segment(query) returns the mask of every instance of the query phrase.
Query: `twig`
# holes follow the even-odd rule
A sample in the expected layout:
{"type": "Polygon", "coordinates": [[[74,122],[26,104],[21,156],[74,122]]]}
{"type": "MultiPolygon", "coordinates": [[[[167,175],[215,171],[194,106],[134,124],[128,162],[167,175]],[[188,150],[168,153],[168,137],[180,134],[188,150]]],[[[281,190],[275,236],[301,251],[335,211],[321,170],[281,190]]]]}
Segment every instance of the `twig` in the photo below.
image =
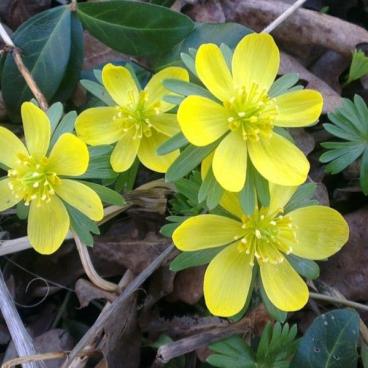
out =
{"type": "Polygon", "coordinates": [[[136,292],[147,279],[161,264],[164,261],[174,248],[172,244],[164,250],[147,268],[132,281],[118,298],[108,307],[103,311],[95,322],[85,335],[81,339],[71,352],[67,360],[63,365],[62,368],[69,368],[75,357],[79,356],[81,351],[87,346],[92,345],[94,341],[103,330],[111,315],[135,292],[136,292]]]}
{"type": "MultiPolygon", "coordinates": [[[[0,309],[2,313],[4,319],[6,323],[14,344],[19,357],[26,357],[38,354],[35,348],[31,337],[28,333],[23,324],[6,285],[1,270],[0,273],[0,309]]],[[[30,362],[26,363],[23,363],[22,366],[28,368],[42,368],[45,366],[43,364],[34,362],[30,362]]]]}
{"type": "Polygon", "coordinates": [[[309,294],[311,298],[318,300],[326,301],[335,304],[339,304],[346,305],[346,306],[358,309],[365,311],[368,311],[368,306],[363,304],[340,298],[318,293],[310,292],[309,294]]]}
{"type": "Polygon", "coordinates": [[[288,8],[278,17],[262,30],[262,33],[270,33],[276,28],[283,22],[293,13],[307,1],[305,0],[297,0],[295,3],[288,8]]]}
{"type": "Polygon", "coordinates": [[[1,368],[9,368],[14,367],[17,365],[38,361],[51,360],[63,358],[68,354],[65,352],[51,352],[49,353],[31,355],[26,357],[20,357],[12,359],[2,364],[1,368]]]}
{"type": "Polygon", "coordinates": [[[40,90],[33,78],[30,72],[23,62],[20,51],[13,42],[7,32],[3,26],[0,21],[0,36],[3,40],[7,47],[9,48],[13,55],[13,57],[19,71],[22,75],[31,91],[37,100],[41,108],[45,111],[49,108],[45,97],[40,90]]]}
{"type": "Polygon", "coordinates": [[[82,243],[79,237],[74,233],[73,235],[75,242],[80,258],[83,268],[86,274],[92,283],[96,286],[104,290],[109,291],[115,292],[119,289],[117,285],[101,278],[97,272],[94,267],[91,259],[86,245],[82,243]]]}

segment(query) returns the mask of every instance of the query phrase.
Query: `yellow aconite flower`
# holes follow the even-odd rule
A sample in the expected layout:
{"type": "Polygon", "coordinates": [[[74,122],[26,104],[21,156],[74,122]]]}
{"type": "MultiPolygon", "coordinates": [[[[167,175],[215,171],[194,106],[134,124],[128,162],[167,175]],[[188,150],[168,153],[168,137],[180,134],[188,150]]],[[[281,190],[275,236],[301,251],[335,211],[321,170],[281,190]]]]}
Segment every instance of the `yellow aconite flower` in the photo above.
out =
{"type": "Polygon", "coordinates": [[[24,102],[21,108],[26,147],[19,138],[6,128],[0,126],[0,163],[8,168],[8,176],[0,179],[0,211],[4,211],[21,201],[30,206],[28,221],[28,235],[30,243],[39,252],[45,254],[51,254],[59,248],[65,238],[70,226],[69,216],[63,201],[74,207],[93,220],[101,220],[103,216],[103,207],[100,199],[94,191],[80,182],[62,177],[69,177],[80,176],[86,172],[89,161],[89,154],[85,143],[71,133],[62,134],[48,154],[51,134],[51,126],[48,117],[40,108],[29,102],[24,102]]]}
{"type": "Polygon", "coordinates": [[[233,193],[225,192],[220,205],[233,216],[232,218],[213,214],[198,215],[188,219],[180,225],[173,234],[173,240],[177,248],[183,251],[194,251],[227,245],[212,260],[207,268],[204,279],[204,295],[208,309],[215,315],[227,317],[235,315],[243,308],[249,291],[254,263],[258,262],[262,282],[269,299],[279,309],[285,311],[295,311],[300,309],[306,304],[309,295],[307,286],[303,280],[287,261],[285,255],[290,253],[306,259],[321,260],[334,254],[346,243],[349,233],[348,225],[342,216],[335,210],[324,206],[312,206],[297,209],[283,215],[283,209],[297,188],[270,185],[270,207],[257,209],[252,216],[248,216],[241,210],[237,195],[233,193]]]}
{"type": "Polygon", "coordinates": [[[244,37],[235,48],[230,71],[219,48],[213,44],[205,44],[200,47],[196,55],[195,66],[198,77],[219,102],[200,96],[189,96],[181,104],[178,111],[178,120],[183,133],[190,143],[197,146],[206,146],[220,138],[222,139],[215,151],[212,166],[215,177],[224,189],[234,192],[240,191],[245,184],[247,160],[248,156],[259,173],[271,182],[281,185],[301,185],[305,180],[310,166],[303,153],[294,145],[273,130],[274,127],[301,127],[310,125],[317,120],[321,112],[323,103],[322,96],[316,91],[306,89],[292,92],[272,98],[267,94],[277,74],[280,60],[279,51],[272,37],[267,34],[252,34],[244,37]]]}
{"type": "Polygon", "coordinates": [[[164,96],[173,94],[161,84],[166,79],[177,79],[189,81],[188,73],[185,69],[177,67],[167,67],[153,76],[144,89],[140,91],[129,70],[125,67],[108,64],[102,69],[102,78],[104,86],[117,105],[110,107],[98,107],[85,110],[77,117],[76,126],[77,134],[87,143],[91,145],[99,145],[117,143],[112,153],[111,160],[112,169],[117,172],[123,172],[129,169],[137,156],[142,163],[151,170],[159,172],[166,172],[168,168],[177,157],[180,151],[175,151],[163,156],[157,155],[157,148],[169,138],[179,132],[179,127],[177,123],[176,114],[168,113],[175,105],[164,101],[164,96]]]}

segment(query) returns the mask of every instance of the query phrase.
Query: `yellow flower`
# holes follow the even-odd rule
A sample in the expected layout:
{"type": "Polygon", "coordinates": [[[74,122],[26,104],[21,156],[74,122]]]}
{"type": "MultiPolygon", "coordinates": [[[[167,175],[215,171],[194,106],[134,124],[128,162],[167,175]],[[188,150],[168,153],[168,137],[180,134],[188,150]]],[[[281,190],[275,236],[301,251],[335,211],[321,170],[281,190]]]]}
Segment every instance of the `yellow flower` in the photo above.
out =
{"type": "Polygon", "coordinates": [[[76,133],[89,145],[99,145],[117,143],[112,153],[111,160],[112,169],[117,172],[123,172],[129,169],[133,163],[137,155],[142,164],[153,171],[166,172],[168,168],[177,157],[180,151],[176,151],[161,156],[157,154],[157,148],[169,138],[180,131],[177,123],[176,114],[168,113],[175,105],[164,101],[164,96],[173,94],[163,86],[162,82],[166,79],[177,79],[189,81],[188,73],[185,69],[177,67],[167,67],[153,76],[144,89],[140,91],[129,70],[125,67],[108,64],[102,69],[102,78],[104,86],[117,105],[115,106],[90,108],[82,112],[76,120],[76,133]]]}
{"type": "Polygon", "coordinates": [[[103,207],[100,199],[96,193],[87,186],[80,182],[62,177],[69,177],[80,176],[86,172],[89,161],[89,154],[85,143],[74,135],[69,133],[62,134],[48,154],[52,129],[47,115],[40,108],[29,102],[24,102],[21,108],[26,147],[19,138],[6,128],[0,126],[0,163],[8,168],[8,176],[0,179],[0,211],[4,211],[21,201],[30,206],[28,221],[28,235],[30,243],[39,253],[50,254],[56,251],[62,243],[70,227],[70,219],[63,200],[93,220],[97,221],[103,218],[103,207]]]}
{"type": "Polygon", "coordinates": [[[221,141],[215,150],[212,168],[217,181],[228,191],[237,192],[243,188],[246,180],[246,169],[248,156],[259,173],[272,183],[283,185],[301,185],[305,180],[310,166],[303,153],[286,139],[274,131],[274,127],[301,127],[310,125],[318,120],[323,104],[322,96],[316,91],[306,89],[292,92],[272,98],[268,93],[279,69],[279,51],[272,37],[267,34],[252,34],[244,37],[235,48],[230,71],[219,48],[213,44],[204,44],[198,49],[195,62],[197,75],[210,92],[219,100],[218,102],[201,96],[189,96],[180,104],[178,112],[178,121],[184,135],[194,146],[205,146],[221,138],[221,141]]]}
{"type": "Polygon", "coordinates": [[[300,309],[306,304],[309,295],[307,286],[303,280],[287,261],[285,254],[293,254],[299,257],[315,260],[325,259],[338,251],[347,241],[349,234],[348,224],[336,210],[323,206],[311,206],[297,209],[285,214],[283,209],[296,190],[296,187],[285,187],[271,184],[270,189],[270,207],[257,209],[252,216],[248,216],[241,210],[237,194],[225,192],[220,204],[232,217],[209,214],[198,215],[188,219],[180,225],[173,234],[173,240],[176,247],[183,251],[192,251],[225,246],[212,260],[207,268],[204,279],[204,295],[207,306],[214,315],[227,317],[235,315],[244,307],[249,291],[254,263],[257,262],[260,268],[260,277],[268,297],[277,308],[284,311],[295,311],[300,309]]]}

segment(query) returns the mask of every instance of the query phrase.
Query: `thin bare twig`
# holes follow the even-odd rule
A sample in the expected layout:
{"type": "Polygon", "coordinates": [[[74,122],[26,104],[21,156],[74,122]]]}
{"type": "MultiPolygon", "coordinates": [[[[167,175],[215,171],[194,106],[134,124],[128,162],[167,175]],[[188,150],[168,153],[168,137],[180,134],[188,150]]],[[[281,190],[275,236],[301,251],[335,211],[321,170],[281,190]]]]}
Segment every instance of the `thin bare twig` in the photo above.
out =
{"type": "Polygon", "coordinates": [[[266,27],[262,30],[262,33],[270,33],[276,28],[283,22],[293,13],[307,1],[305,0],[297,0],[295,3],[288,8],[278,17],[266,27]]]}
{"type": "Polygon", "coordinates": [[[25,65],[22,59],[20,49],[16,47],[16,46],[11,39],[4,27],[0,21],[0,36],[3,40],[7,47],[12,53],[15,62],[19,71],[22,75],[27,84],[34,96],[38,102],[40,107],[45,111],[48,109],[48,104],[45,97],[40,90],[27,67],[25,65]]]}
{"type": "Polygon", "coordinates": [[[103,279],[97,272],[94,267],[91,259],[86,245],[82,243],[79,237],[74,233],[73,235],[75,242],[80,258],[83,268],[86,274],[92,283],[96,286],[104,290],[109,291],[115,292],[119,289],[118,285],[103,279]]]}
{"type": "Polygon", "coordinates": [[[164,261],[174,248],[174,246],[170,245],[141,273],[132,281],[115,301],[103,311],[89,330],[81,339],[71,352],[67,360],[63,365],[62,368],[70,368],[73,361],[87,346],[93,345],[94,340],[96,339],[103,330],[111,315],[119,309],[122,303],[123,303],[135,292],[136,292],[147,279],[161,264],[164,261]]]}
{"type": "MultiPolygon", "coordinates": [[[[9,331],[15,346],[17,352],[20,357],[26,357],[37,354],[36,350],[31,337],[25,328],[16,308],[7,287],[5,282],[1,270],[0,273],[0,309],[9,331]]],[[[45,366],[40,362],[25,362],[21,365],[26,368],[42,368],[45,366]]]]}
{"type": "Polygon", "coordinates": [[[68,354],[65,352],[52,352],[48,353],[31,355],[26,357],[20,357],[9,360],[2,364],[1,368],[9,368],[14,367],[17,365],[33,362],[40,361],[51,360],[63,358],[68,354]]]}
{"type": "Polygon", "coordinates": [[[308,293],[312,299],[326,301],[335,304],[339,304],[358,309],[365,311],[368,311],[368,306],[363,304],[352,301],[345,299],[328,295],[312,292],[308,293]]]}

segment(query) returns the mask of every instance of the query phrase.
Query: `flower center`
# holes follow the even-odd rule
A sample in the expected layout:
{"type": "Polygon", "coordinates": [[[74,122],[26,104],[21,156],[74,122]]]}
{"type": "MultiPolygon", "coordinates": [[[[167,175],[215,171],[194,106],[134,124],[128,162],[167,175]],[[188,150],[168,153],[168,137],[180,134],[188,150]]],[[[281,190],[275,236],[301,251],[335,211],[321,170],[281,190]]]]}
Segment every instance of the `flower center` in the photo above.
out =
{"type": "Polygon", "coordinates": [[[38,158],[31,156],[22,154],[18,154],[18,159],[16,167],[8,171],[9,183],[9,187],[16,198],[24,200],[25,205],[29,205],[31,201],[35,200],[39,206],[50,201],[51,197],[55,194],[55,188],[60,182],[60,180],[55,172],[48,171],[48,159],[45,157],[38,158]]]}
{"type": "Polygon", "coordinates": [[[260,137],[265,138],[270,138],[272,134],[273,124],[278,113],[278,109],[275,100],[269,97],[266,91],[262,89],[257,85],[253,83],[251,87],[247,89],[244,87],[240,88],[238,94],[234,96],[228,101],[224,102],[224,106],[231,115],[228,119],[229,127],[232,131],[238,131],[244,140],[250,139],[258,141],[260,137]]]}
{"type": "Polygon", "coordinates": [[[292,250],[291,244],[296,242],[295,228],[288,216],[282,216],[282,209],[273,214],[267,214],[267,209],[263,209],[256,211],[251,217],[244,216],[242,220],[243,223],[242,227],[246,234],[241,238],[237,238],[234,240],[240,240],[238,247],[239,252],[244,252],[251,255],[251,265],[254,266],[254,256],[259,260],[263,262],[270,262],[275,264],[280,263],[285,259],[280,252],[290,254],[292,250]]]}
{"type": "Polygon", "coordinates": [[[135,130],[133,137],[133,139],[141,139],[144,134],[147,138],[148,137],[152,136],[153,125],[151,124],[150,117],[161,113],[160,108],[160,102],[157,102],[147,107],[148,96],[146,91],[140,91],[137,101],[134,97],[131,97],[129,103],[123,106],[116,106],[116,112],[112,119],[121,121],[122,126],[124,132],[128,132],[131,128],[135,130]]]}

